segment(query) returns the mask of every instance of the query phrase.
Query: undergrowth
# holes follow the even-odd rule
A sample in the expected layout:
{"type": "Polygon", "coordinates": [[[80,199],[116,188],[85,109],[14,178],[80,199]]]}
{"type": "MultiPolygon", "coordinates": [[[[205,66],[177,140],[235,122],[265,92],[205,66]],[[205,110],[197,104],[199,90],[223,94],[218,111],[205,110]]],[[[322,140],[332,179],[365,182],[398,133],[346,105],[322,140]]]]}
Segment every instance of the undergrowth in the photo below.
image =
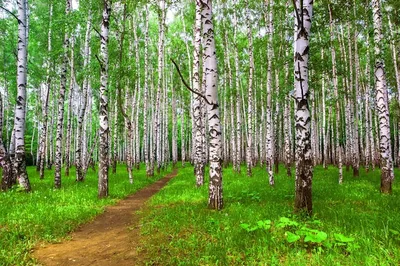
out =
{"type": "Polygon", "coordinates": [[[128,175],[125,167],[121,165],[117,169],[117,174],[112,174],[110,168],[109,185],[109,198],[100,200],[97,197],[97,173],[89,169],[88,173],[84,182],[75,182],[75,169],[71,169],[69,177],[65,176],[63,170],[62,183],[62,188],[58,190],[53,189],[54,179],[54,171],[46,170],[44,179],[40,181],[39,176],[34,167],[28,167],[28,172],[32,188],[32,193],[19,192],[17,187],[9,191],[0,193],[0,265],[21,265],[34,264],[33,260],[29,255],[31,249],[41,241],[52,242],[60,241],[69,232],[76,228],[81,224],[89,221],[104,210],[105,206],[114,204],[120,199],[150,184],[162,177],[163,173],[152,178],[147,178],[143,164],[140,171],[134,170],[134,184],[129,184],[128,175]]]}
{"type": "MultiPolygon", "coordinates": [[[[383,195],[379,192],[380,180],[380,169],[367,173],[362,168],[359,178],[353,178],[351,172],[345,172],[343,185],[339,185],[337,168],[331,167],[327,170],[317,166],[314,171],[313,190],[313,204],[314,214],[311,218],[300,217],[293,214],[294,197],[294,177],[287,177],[283,166],[275,177],[275,186],[270,188],[266,171],[260,168],[254,168],[252,178],[246,177],[244,167],[241,174],[233,173],[232,168],[224,169],[223,179],[225,208],[221,211],[214,211],[206,208],[208,191],[207,184],[200,188],[196,188],[192,168],[188,167],[180,170],[178,174],[166,187],[153,197],[142,217],[142,235],[143,239],[141,251],[148,264],[165,265],[400,265],[400,186],[395,182],[392,195],[383,195]]],[[[395,174],[400,174],[396,169],[395,174]]]]}

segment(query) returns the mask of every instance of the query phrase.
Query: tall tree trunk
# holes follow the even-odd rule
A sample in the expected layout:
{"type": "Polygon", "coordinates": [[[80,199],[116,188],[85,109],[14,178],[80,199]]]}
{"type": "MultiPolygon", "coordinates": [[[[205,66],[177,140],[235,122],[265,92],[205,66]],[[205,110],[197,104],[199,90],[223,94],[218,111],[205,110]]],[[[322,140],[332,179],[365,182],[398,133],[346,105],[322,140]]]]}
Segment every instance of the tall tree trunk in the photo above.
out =
{"type": "Polygon", "coordinates": [[[210,148],[209,149],[210,172],[209,193],[208,204],[209,208],[219,210],[223,208],[223,200],[222,196],[223,192],[222,183],[222,146],[221,129],[219,113],[218,96],[218,89],[217,91],[218,79],[216,51],[214,36],[214,31],[212,13],[212,0],[197,0],[197,4],[202,4],[203,10],[205,11],[202,23],[203,27],[203,43],[205,56],[205,60],[203,62],[203,72],[206,78],[206,91],[205,95],[209,104],[207,105],[208,117],[208,127],[210,148]]]}
{"type": "MultiPolygon", "coordinates": [[[[59,92],[58,107],[57,124],[56,141],[55,168],[55,174],[54,185],[57,189],[61,188],[61,178],[62,156],[63,125],[64,117],[64,106],[67,77],[68,53],[70,43],[68,31],[66,23],[65,25],[65,29],[63,49],[64,54],[63,57],[63,62],[61,67],[60,90],[59,92]]],[[[69,14],[72,6],[72,0],[66,0],[66,5],[65,14],[67,18],[69,14]]]]}
{"type": "Polygon", "coordinates": [[[9,154],[7,153],[3,140],[3,108],[3,101],[1,93],[0,94],[0,165],[2,169],[2,174],[0,186],[0,190],[7,190],[11,188],[13,184],[12,182],[13,176],[12,165],[9,154]]]}
{"type": "MultiPolygon", "coordinates": [[[[135,113],[136,115],[135,123],[135,127],[133,127],[135,131],[135,162],[137,170],[139,170],[140,166],[140,139],[139,122],[139,118],[141,102],[141,87],[140,76],[141,78],[140,63],[139,44],[136,27],[134,27],[135,48],[136,52],[135,54],[136,64],[136,74],[137,78],[136,87],[137,94],[136,107],[135,113]]],[[[144,116],[147,117],[147,115],[144,116]]]]}
{"type": "Polygon", "coordinates": [[[98,197],[103,198],[108,196],[108,172],[109,162],[108,158],[109,152],[109,137],[108,106],[108,49],[109,27],[111,11],[111,0],[104,0],[103,19],[102,17],[101,32],[100,57],[101,68],[100,85],[100,102],[99,117],[100,127],[99,136],[100,140],[99,151],[100,155],[98,183],[98,197]]]}
{"type": "Polygon", "coordinates": [[[172,155],[173,167],[175,167],[177,163],[178,160],[177,155],[178,157],[177,140],[177,129],[176,109],[176,101],[175,84],[173,83],[172,70],[171,73],[171,97],[172,105],[171,103],[172,111],[172,155]]]}
{"type": "MultiPolygon", "coordinates": [[[[194,122],[195,129],[194,130],[194,147],[195,151],[194,162],[196,180],[196,184],[198,187],[203,185],[204,183],[205,162],[203,159],[203,150],[204,148],[202,144],[204,136],[203,133],[204,121],[203,123],[202,103],[202,99],[199,95],[195,95],[192,104],[192,111],[194,122]]],[[[193,69],[193,89],[200,93],[203,93],[200,78],[200,66],[201,32],[201,22],[202,14],[201,5],[197,3],[196,8],[195,20],[194,37],[194,46],[193,69]]]]}
{"type": "Polygon", "coordinates": [[[336,149],[336,153],[338,154],[339,184],[341,184],[343,180],[342,165],[342,149],[340,143],[340,105],[339,100],[338,85],[336,65],[336,52],[334,46],[334,40],[333,29],[334,25],[331,8],[330,10],[329,8],[330,14],[330,39],[331,43],[332,69],[333,84],[334,90],[334,94],[336,101],[336,133],[335,131],[336,139],[335,143],[336,149]]]}
{"type": "MultiPolygon", "coordinates": [[[[323,71],[321,80],[322,84],[322,89],[321,87],[322,93],[322,128],[323,148],[323,159],[322,163],[324,169],[327,169],[327,160],[328,152],[327,154],[328,149],[327,144],[328,144],[327,140],[326,125],[326,97],[325,92],[326,94],[326,87],[325,85],[326,75],[323,71]]],[[[324,61],[324,50],[322,50],[321,53],[321,59],[323,63],[324,61]]]]}
{"type": "MultiPolygon", "coordinates": [[[[80,141],[84,134],[83,124],[86,111],[87,103],[88,99],[88,91],[90,75],[91,74],[87,73],[84,78],[83,83],[82,90],[83,88],[82,94],[83,96],[82,101],[82,105],[79,111],[78,119],[77,134],[77,147],[75,153],[76,177],[76,181],[83,181],[85,177],[83,170],[84,165],[83,162],[85,161],[84,156],[82,156],[83,147],[83,143],[86,143],[86,141],[80,141]]],[[[89,46],[91,38],[92,20],[92,13],[89,9],[88,19],[86,27],[85,41],[84,48],[84,63],[83,67],[86,71],[90,63],[90,46],[89,46]]]]}
{"type": "Polygon", "coordinates": [[[248,0],[246,0],[246,8],[247,12],[246,13],[247,35],[249,43],[249,73],[248,96],[248,107],[247,111],[248,129],[246,156],[247,176],[252,177],[253,150],[253,125],[252,121],[253,117],[253,85],[254,67],[253,44],[252,31],[250,19],[250,12],[249,7],[248,0]]]}
{"type": "MultiPolygon", "coordinates": [[[[353,123],[354,127],[354,140],[353,163],[353,176],[355,177],[359,177],[360,155],[361,155],[359,145],[359,109],[358,105],[359,93],[359,82],[360,70],[358,54],[358,46],[357,33],[354,33],[354,59],[356,75],[355,74],[354,85],[355,94],[354,107],[353,113],[354,115],[354,119],[353,123]]],[[[354,10],[354,15],[356,15],[355,11],[354,10]]]]}
{"type": "Polygon", "coordinates": [[[65,176],[69,176],[70,163],[71,159],[70,157],[72,126],[72,117],[73,99],[74,87],[75,83],[74,62],[74,37],[72,37],[71,40],[71,49],[70,70],[70,81],[69,92],[68,103],[67,124],[67,132],[65,154],[65,176]]]}
{"type": "Polygon", "coordinates": [[[118,138],[118,103],[117,96],[114,100],[113,113],[114,117],[113,122],[114,122],[113,126],[112,143],[113,144],[112,149],[111,162],[112,166],[112,173],[115,174],[116,172],[118,156],[118,143],[119,145],[118,138]]]}
{"type": "MultiPolygon", "coordinates": [[[[390,30],[391,36],[391,40],[390,45],[392,52],[393,64],[395,72],[395,76],[397,89],[397,94],[398,98],[397,99],[399,107],[400,105],[400,77],[399,64],[398,60],[399,60],[400,51],[396,50],[396,45],[394,33],[395,31],[392,24],[389,14],[388,15],[389,28],[390,30]]],[[[397,158],[398,166],[400,166],[400,145],[398,145],[399,149],[398,151],[397,149],[397,158]]],[[[397,125],[400,130],[400,118],[397,125]]],[[[396,140],[397,136],[395,135],[394,135],[396,140]]]]}
{"type": "Polygon", "coordinates": [[[295,212],[304,211],[311,215],[312,211],[312,184],[313,170],[312,161],[311,142],[310,137],[311,133],[310,126],[310,112],[308,102],[309,89],[308,84],[308,70],[309,48],[309,40],[313,7],[313,0],[304,0],[306,1],[295,0],[296,7],[297,19],[295,19],[295,42],[294,46],[295,60],[294,68],[295,80],[296,120],[296,182],[295,205],[295,212]]]}
{"type": "Polygon", "coordinates": [[[272,107],[272,71],[273,49],[272,43],[273,37],[273,0],[266,0],[266,10],[270,10],[269,11],[265,18],[266,22],[268,25],[268,42],[267,47],[268,59],[267,82],[267,95],[266,118],[266,158],[267,170],[269,177],[269,183],[272,187],[274,184],[274,179],[273,166],[274,162],[273,149],[274,142],[273,135],[272,107]]]}
{"type": "Polygon", "coordinates": [[[143,123],[143,130],[144,134],[143,138],[144,152],[144,158],[146,166],[146,173],[149,178],[152,174],[151,164],[149,158],[149,129],[148,122],[149,116],[148,107],[149,95],[148,72],[148,65],[149,61],[148,56],[149,34],[149,13],[148,6],[146,3],[145,30],[145,35],[144,58],[144,104],[143,108],[144,112],[143,123]]]}
{"type": "Polygon", "coordinates": [[[49,100],[51,85],[51,77],[50,73],[52,66],[50,56],[52,49],[52,25],[53,9],[53,5],[54,4],[50,3],[49,14],[49,20],[48,41],[48,45],[47,49],[48,53],[46,64],[47,69],[46,80],[46,91],[44,97],[44,103],[42,107],[42,132],[40,137],[39,146],[39,155],[38,164],[40,179],[44,179],[45,157],[47,145],[48,121],[48,110],[49,100]]]}
{"type": "Polygon", "coordinates": [[[236,141],[237,139],[236,148],[236,165],[234,165],[234,170],[239,173],[241,172],[242,152],[242,138],[241,133],[242,121],[240,103],[240,92],[239,75],[240,69],[239,71],[239,66],[238,43],[237,37],[238,25],[238,20],[236,14],[236,10],[234,13],[234,40],[235,44],[234,48],[235,54],[235,79],[236,101],[236,117],[237,115],[236,124],[236,141]]]}
{"type": "Polygon", "coordinates": [[[24,140],[25,132],[26,110],[26,96],[27,74],[27,22],[28,24],[27,15],[27,0],[17,0],[18,10],[18,38],[17,69],[17,96],[15,110],[14,128],[15,144],[15,158],[14,167],[19,184],[26,192],[30,192],[31,188],[26,168],[25,153],[25,144],[24,140]]]}
{"type": "Polygon", "coordinates": [[[383,35],[382,32],[382,26],[381,7],[380,0],[372,0],[374,31],[375,69],[375,78],[376,100],[379,123],[379,146],[381,170],[381,193],[392,193],[392,184],[394,177],[392,160],[391,147],[390,122],[389,118],[388,95],[386,81],[386,77],[383,56],[381,51],[383,35]]]}
{"type": "Polygon", "coordinates": [[[184,128],[185,120],[184,109],[183,98],[181,95],[181,118],[180,116],[181,124],[180,132],[181,134],[181,157],[182,167],[184,167],[185,166],[186,156],[185,137],[185,132],[184,128]]]}
{"type": "Polygon", "coordinates": [[[159,29],[158,52],[158,77],[157,88],[156,105],[156,109],[154,125],[153,153],[156,153],[157,167],[157,171],[159,174],[161,167],[161,156],[162,151],[161,140],[161,101],[163,81],[164,55],[164,50],[165,28],[165,0],[159,0],[160,7],[159,22],[159,29]]]}

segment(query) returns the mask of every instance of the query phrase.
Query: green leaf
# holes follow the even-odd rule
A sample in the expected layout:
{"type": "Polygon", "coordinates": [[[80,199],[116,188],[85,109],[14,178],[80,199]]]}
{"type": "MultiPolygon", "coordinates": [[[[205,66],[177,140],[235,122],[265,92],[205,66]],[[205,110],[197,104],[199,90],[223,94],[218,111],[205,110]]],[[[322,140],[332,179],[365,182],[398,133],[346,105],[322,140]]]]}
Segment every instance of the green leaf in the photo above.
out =
{"type": "Polygon", "coordinates": [[[341,242],[345,243],[352,242],[356,239],[350,237],[350,238],[345,236],[342,234],[334,234],[335,240],[341,242]]]}
{"type": "Polygon", "coordinates": [[[271,228],[271,220],[265,220],[263,221],[261,220],[257,222],[257,224],[260,229],[264,229],[267,230],[271,228]]]}
{"type": "Polygon", "coordinates": [[[248,232],[249,232],[250,225],[245,223],[239,225],[241,226],[241,227],[248,232]]]}
{"type": "Polygon", "coordinates": [[[289,243],[293,243],[299,240],[300,238],[300,236],[288,231],[285,232],[285,233],[287,236],[287,240],[289,243]]]}
{"type": "Polygon", "coordinates": [[[283,227],[290,226],[294,226],[296,227],[300,225],[295,221],[293,221],[286,217],[281,217],[278,224],[277,223],[277,227],[281,227],[281,228],[283,227]]]}
{"type": "MultiPolygon", "coordinates": [[[[327,235],[326,233],[322,231],[318,231],[318,232],[319,233],[312,232],[308,233],[305,238],[304,241],[305,242],[321,243],[323,241],[327,239],[327,235]]],[[[317,231],[318,230],[311,230],[313,231],[317,231]]]]}

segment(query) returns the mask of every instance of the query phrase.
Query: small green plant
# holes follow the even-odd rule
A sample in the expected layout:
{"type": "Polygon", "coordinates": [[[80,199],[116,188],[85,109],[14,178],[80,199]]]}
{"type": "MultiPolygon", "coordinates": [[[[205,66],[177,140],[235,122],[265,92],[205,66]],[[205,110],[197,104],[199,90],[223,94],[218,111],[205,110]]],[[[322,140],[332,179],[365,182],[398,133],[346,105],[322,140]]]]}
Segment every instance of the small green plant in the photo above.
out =
{"type": "Polygon", "coordinates": [[[248,232],[252,232],[260,229],[267,230],[269,230],[271,227],[271,220],[259,220],[261,221],[257,221],[257,224],[253,226],[249,224],[245,223],[240,224],[240,225],[244,230],[248,232]]]}
{"type": "Polygon", "coordinates": [[[334,236],[335,240],[333,244],[336,247],[342,248],[343,249],[348,253],[354,252],[357,249],[361,247],[356,243],[354,242],[355,240],[355,238],[349,237],[344,236],[343,234],[339,234],[335,233],[334,236]]]}
{"type": "Polygon", "coordinates": [[[278,223],[277,222],[277,227],[279,228],[294,227],[298,227],[299,225],[299,223],[295,221],[293,221],[286,217],[281,217],[278,223]]]}

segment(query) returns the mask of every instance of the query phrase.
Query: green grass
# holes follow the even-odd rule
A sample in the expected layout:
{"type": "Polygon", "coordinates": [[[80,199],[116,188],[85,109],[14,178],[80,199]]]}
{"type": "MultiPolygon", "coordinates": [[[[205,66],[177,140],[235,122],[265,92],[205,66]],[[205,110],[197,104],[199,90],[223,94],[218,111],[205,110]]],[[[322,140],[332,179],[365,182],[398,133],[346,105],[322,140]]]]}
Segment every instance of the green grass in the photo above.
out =
{"type": "MultiPolygon", "coordinates": [[[[312,218],[302,218],[293,215],[294,195],[294,178],[287,177],[282,166],[275,178],[275,188],[268,185],[268,177],[264,169],[255,168],[253,178],[245,177],[246,169],[242,168],[242,174],[233,174],[232,168],[224,169],[224,198],[225,208],[219,212],[207,209],[207,185],[199,189],[195,188],[193,168],[188,167],[179,170],[178,176],[169,182],[167,186],[153,197],[142,219],[143,255],[149,264],[164,265],[384,265],[400,265],[400,237],[394,233],[400,230],[400,188],[397,182],[393,185],[393,195],[383,195],[379,192],[380,180],[380,169],[367,173],[361,168],[359,179],[353,179],[351,172],[345,172],[343,185],[339,185],[337,168],[331,167],[328,171],[316,166],[314,171],[313,190],[314,214],[312,218]],[[325,242],[331,246],[316,243],[312,244],[300,240],[291,244],[287,240],[288,231],[294,233],[296,229],[289,226],[281,229],[278,224],[281,217],[286,217],[299,223],[299,228],[303,226],[325,232],[328,237],[325,242]],[[253,227],[260,221],[271,220],[271,229],[259,229],[249,232],[243,228],[243,223],[253,227]],[[354,238],[351,243],[345,244],[335,241],[335,233],[354,238]]],[[[395,169],[395,175],[399,177],[399,172],[395,169]]]]}
{"type": "Polygon", "coordinates": [[[62,190],[53,190],[54,171],[46,171],[45,180],[40,180],[39,176],[34,167],[29,167],[28,172],[33,191],[29,193],[19,192],[15,188],[7,192],[0,192],[0,265],[20,265],[33,264],[34,262],[29,256],[29,252],[38,242],[43,241],[58,242],[80,224],[90,221],[98,214],[104,211],[105,206],[114,204],[120,199],[152,183],[162,177],[163,173],[153,178],[146,177],[144,164],[140,171],[134,170],[134,184],[129,184],[127,170],[123,165],[117,167],[117,174],[112,174],[110,169],[109,184],[109,198],[100,200],[97,197],[97,173],[90,169],[84,182],[75,182],[75,169],[71,169],[70,177],[62,176],[62,190]]]}

